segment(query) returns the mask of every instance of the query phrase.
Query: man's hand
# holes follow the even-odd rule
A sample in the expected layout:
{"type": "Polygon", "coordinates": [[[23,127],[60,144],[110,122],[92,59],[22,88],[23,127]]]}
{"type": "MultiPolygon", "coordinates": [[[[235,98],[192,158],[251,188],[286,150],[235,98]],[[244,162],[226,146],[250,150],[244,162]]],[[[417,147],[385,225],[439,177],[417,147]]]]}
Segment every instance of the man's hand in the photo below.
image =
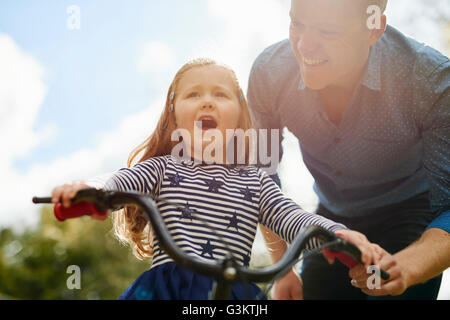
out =
{"type": "Polygon", "coordinates": [[[274,286],[272,290],[272,299],[277,300],[303,300],[303,284],[299,274],[292,269],[284,276],[275,282],[274,286]]]}
{"type": "Polygon", "coordinates": [[[390,276],[389,280],[382,280],[380,277],[380,287],[371,289],[368,288],[368,280],[372,275],[372,273],[368,273],[364,266],[358,265],[349,270],[349,275],[352,280],[352,285],[361,289],[361,291],[370,296],[381,296],[390,295],[395,296],[403,294],[407,288],[406,272],[402,272],[398,259],[394,256],[390,254],[383,249],[379,247],[378,251],[381,253],[381,258],[377,267],[388,272],[390,276]]]}
{"type": "Polygon", "coordinates": [[[367,294],[373,296],[394,295],[401,295],[411,286],[423,283],[435,277],[447,269],[450,265],[450,234],[443,229],[432,228],[424,232],[420,239],[409,246],[393,255],[380,248],[377,249],[381,254],[381,258],[378,266],[390,274],[390,279],[386,281],[381,280],[381,284],[380,289],[367,290],[367,280],[369,276],[361,266],[357,266],[351,269],[349,273],[350,277],[355,280],[353,284],[367,294]]]}

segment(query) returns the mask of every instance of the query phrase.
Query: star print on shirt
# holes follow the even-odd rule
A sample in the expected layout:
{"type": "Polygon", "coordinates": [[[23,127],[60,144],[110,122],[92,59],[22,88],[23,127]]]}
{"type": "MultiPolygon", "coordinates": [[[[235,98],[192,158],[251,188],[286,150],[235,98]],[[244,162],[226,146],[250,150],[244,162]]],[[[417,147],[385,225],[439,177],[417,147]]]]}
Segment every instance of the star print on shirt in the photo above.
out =
{"type": "Polygon", "coordinates": [[[238,222],[237,215],[236,210],[233,215],[230,217],[227,218],[230,220],[228,227],[227,225],[227,229],[230,228],[236,228],[234,229],[239,230],[238,227],[238,222]]]}
{"type": "Polygon", "coordinates": [[[179,175],[177,171],[176,175],[168,175],[170,182],[170,187],[179,187],[180,185],[180,183],[184,178],[179,175]]]}
{"type": "Polygon", "coordinates": [[[246,189],[241,189],[240,191],[244,196],[244,200],[252,202],[253,199],[251,198],[255,196],[250,190],[247,186],[246,189]]]}
{"type": "Polygon", "coordinates": [[[196,212],[195,209],[191,209],[189,206],[189,205],[188,201],[184,207],[184,208],[179,209],[181,210],[181,215],[179,219],[190,219],[192,222],[193,216],[192,218],[192,214],[196,212]]]}
{"type": "Polygon", "coordinates": [[[211,245],[210,240],[208,240],[206,244],[200,244],[200,245],[202,248],[201,256],[206,256],[204,255],[209,254],[211,258],[214,258],[213,253],[214,247],[216,246],[211,245]]]}
{"type": "Polygon", "coordinates": [[[213,180],[203,180],[208,186],[209,187],[208,191],[211,192],[215,193],[219,193],[219,188],[225,183],[216,180],[214,177],[213,180]]]}
{"type": "Polygon", "coordinates": [[[239,173],[238,171],[240,177],[249,177],[249,173],[250,171],[246,169],[241,169],[240,171],[239,169],[239,173]]]}
{"type": "Polygon", "coordinates": [[[245,255],[243,259],[243,260],[244,267],[249,267],[250,263],[250,259],[251,259],[249,255],[245,255]]]}

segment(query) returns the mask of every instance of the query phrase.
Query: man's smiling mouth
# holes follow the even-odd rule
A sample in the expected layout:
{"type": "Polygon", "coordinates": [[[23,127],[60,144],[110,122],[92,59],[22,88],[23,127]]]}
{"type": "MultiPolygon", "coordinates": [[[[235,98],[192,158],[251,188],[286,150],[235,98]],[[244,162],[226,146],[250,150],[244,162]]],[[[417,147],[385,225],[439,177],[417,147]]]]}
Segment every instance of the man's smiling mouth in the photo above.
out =
{"type": "Polygon", "coordinates": [[[325,59],[308,59],[303,57],[303,61],[306,65],[311,66],[319,66],[324,64],[329,61],[325,59]]]}

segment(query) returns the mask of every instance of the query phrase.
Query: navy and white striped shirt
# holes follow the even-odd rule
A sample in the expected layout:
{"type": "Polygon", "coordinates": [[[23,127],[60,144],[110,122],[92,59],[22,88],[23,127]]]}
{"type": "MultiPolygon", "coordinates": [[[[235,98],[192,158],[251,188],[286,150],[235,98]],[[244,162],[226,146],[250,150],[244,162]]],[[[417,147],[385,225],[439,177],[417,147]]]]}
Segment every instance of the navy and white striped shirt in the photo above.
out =
{"type": "MultiPolygon", "coordinates": [[[[313,225],[319,225],[331,231],[346,227],[315,214],[306,212],[291,200],[283,195],[279,188],[267,174],[255,167],[235,167],[217,164],[211,165],[200,164],[189,161],[181,161],[171,156],[151,158],[130,168],[123,168],[98,185],[98,179],[96,185],[105,189],[121,191],[135,191],[154,194],[163,200],[157,202],[157,206],[175,243],[188,254],[209,260],[217,260],[225,257],[228,251],[222,240],[225,241],[236,260],[244,266],[248,266],[258,223],[265,225],[288,242],[292,242],[302,227],[313,225]],[[211,227],[221,236],[222,241],[211,231],[211,227]]],[[[173,260],[163,252],[159,246],[157,238],[154,238],[154,246],[153,267],[173,260]]]]}

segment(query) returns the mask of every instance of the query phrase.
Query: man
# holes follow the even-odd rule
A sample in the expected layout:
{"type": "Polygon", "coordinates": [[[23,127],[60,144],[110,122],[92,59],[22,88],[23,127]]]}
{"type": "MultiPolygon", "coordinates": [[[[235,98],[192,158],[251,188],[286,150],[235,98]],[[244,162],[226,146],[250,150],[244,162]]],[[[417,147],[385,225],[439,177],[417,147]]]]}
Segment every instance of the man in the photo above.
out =
{"type": "MultiPolygon", "coordinates": [[[[257,128],[280,129],[287,127],[299,140],[304,162],[315,179],[315,190],[321,202],[316,212],[365,234],[371,242],[377,243],[385,250],[379,266],[391,274],[390,280],[381,282],[380,288],[370,290],[367,286],[368,273],[359,266],[349,270],[338,262],[331,266],[321,256],[306,259],[302,266],[301,279],[292,271],[275,284],[274,299],[366,299],[367,295],[413,299],[436,299],[439,290],[442,272],[450,266],[450,60],[438,52],[407,37],[387,24],[384,12],[388,0],[292,0],[291,13],[290,39],[270,46],[256,60],[250,76],[248,98],[257,128]]],[[[279,260],[287,245],[265,229],[264,234],[274,261],[279,260]]]]}

